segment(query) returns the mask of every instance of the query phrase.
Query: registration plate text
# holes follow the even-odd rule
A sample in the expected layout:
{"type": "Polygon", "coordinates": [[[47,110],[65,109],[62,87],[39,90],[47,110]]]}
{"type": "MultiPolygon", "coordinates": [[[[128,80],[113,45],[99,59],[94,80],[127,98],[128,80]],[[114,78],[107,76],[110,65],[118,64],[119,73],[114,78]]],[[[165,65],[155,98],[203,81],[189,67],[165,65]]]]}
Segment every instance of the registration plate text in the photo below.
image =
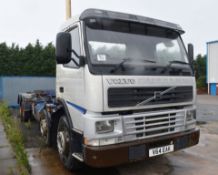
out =
{"type": "Polygon", "coordinates": [[[149,149],[149,157],[152,157],[160,155],[171,152],[175,151],[174,150],[174,145],[168,145],[166,146],[159,147],[155,148],[149,149]]]}

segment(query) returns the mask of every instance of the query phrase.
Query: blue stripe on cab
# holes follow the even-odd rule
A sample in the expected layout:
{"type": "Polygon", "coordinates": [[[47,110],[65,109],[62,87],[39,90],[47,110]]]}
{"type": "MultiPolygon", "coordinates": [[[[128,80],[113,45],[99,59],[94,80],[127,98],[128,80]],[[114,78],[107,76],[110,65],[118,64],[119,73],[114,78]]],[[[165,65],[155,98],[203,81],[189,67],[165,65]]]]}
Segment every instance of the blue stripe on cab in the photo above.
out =
{"type": "Polygon", "coordinates": [[[86,109],[83,108],[71,102],[67,101],[67,105],[68,104],[73,107],[79,111],[84,114],[86,113],[86,109]]]}

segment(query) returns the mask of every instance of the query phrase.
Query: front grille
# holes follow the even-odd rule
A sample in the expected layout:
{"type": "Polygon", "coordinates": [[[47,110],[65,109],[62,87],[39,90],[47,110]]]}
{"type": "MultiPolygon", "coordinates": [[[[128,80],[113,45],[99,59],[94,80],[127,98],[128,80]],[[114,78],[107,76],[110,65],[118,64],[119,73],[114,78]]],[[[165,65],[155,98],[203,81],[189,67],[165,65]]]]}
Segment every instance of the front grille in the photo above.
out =
{"type": "MultiPolygon", "coordinates": [[[[143,114],[129,115],[123,116],[124,122],[124,132],[126,136],[133,136],[140,139],[141,138],[152,137],[166,134],[176,132],[179,128],[184,130],[187,123],[185,121],[185,111],[179,110],[181,111],[163,112],[159,112],[151,114],[151,113],[147,114],[143,114]]],[[[193,122],[189,123],[192,124],[192,123],[193,122]]]]}
{"type": "Polygon", "coordinates": [[[191,101],[193,98],[193,87],[191,86],[185,86],[181,87],[177,87],[173,88],[169,87],[148,87],[128,88],[112,88],[108,89],[108,106],[111,107],[126,107],[139,105],[143,101],[147,100],[148,101],[141,105],[145,105],[165,104],[172,103],[178,103],[191,101]]]}

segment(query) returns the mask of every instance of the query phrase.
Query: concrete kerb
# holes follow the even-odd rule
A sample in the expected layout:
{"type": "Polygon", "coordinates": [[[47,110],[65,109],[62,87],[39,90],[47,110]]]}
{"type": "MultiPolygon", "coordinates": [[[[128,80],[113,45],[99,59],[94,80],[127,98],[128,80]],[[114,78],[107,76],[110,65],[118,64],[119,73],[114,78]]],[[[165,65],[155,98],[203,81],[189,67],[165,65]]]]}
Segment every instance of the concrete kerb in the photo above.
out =
{"type": "Polygon", "coordinates": [[[4,128],[1,121],[0,122],[0,166],[1,174],[8,174],[13,173],[13,175],[16,171],[17,163],[15,156],[15,155],[12,150],[11,146],[8,141],[5,133],[4,128]]]}

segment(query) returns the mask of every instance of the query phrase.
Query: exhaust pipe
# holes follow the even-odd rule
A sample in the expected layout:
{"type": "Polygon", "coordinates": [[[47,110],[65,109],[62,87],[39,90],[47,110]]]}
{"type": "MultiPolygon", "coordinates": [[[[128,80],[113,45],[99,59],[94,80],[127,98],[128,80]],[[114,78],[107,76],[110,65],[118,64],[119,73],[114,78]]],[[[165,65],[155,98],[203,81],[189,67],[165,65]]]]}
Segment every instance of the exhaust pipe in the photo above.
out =
{"type": "Polygon", "coordinates": [[[66,20],[70,19],[71,17],[71,0],[66,0],[66,20]]]}

